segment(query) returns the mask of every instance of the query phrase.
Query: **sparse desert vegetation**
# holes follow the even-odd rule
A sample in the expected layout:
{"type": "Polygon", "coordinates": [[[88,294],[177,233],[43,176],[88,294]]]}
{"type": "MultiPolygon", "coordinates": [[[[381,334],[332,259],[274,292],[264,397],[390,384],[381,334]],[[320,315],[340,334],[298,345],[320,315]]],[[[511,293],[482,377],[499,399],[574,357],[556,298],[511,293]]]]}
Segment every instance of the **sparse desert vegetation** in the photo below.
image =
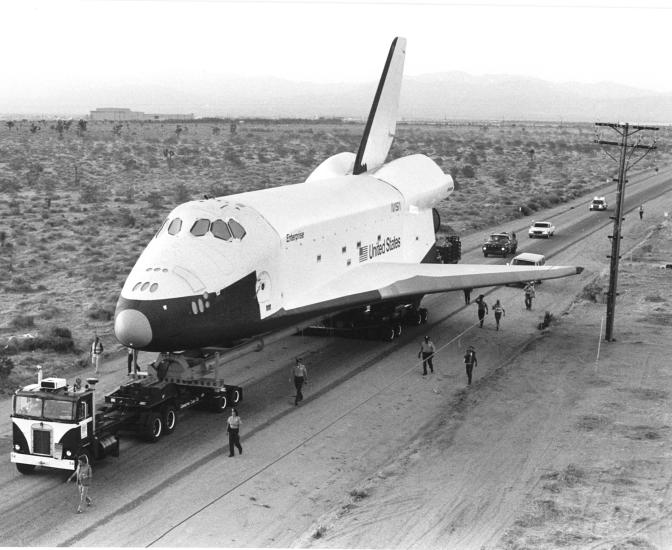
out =
{"type": "MultiPolygon", "coordinates": [[[[302,182],[321,161],[337,152],[357,150],[363,125],[335,120],[311,121],[227,121],[217,119],[175,123],[164,122],[8,121],[0,126],[0,312],[0,387],[12,389],[33,375],[32,366],[42,364],[47,375],[80,367],[95,331],[103,338],[107,353],[118,349],[112,330],[115,304],[123,282],[135,260],[173,206],[187,200],[302,182]]],[[[614,176],[618,166],[594,142],[593,124],[464,122],[439,124],[400,124],[390,158],[421,152],[431,157],[454,178],[456,191],[439,208],[444,223],[461,234],[558,204],[590,192],[614,176]]],[[[669,163],[671,152],[659,135],[659,150],[637,166],[637,170],[669,163]]]]}

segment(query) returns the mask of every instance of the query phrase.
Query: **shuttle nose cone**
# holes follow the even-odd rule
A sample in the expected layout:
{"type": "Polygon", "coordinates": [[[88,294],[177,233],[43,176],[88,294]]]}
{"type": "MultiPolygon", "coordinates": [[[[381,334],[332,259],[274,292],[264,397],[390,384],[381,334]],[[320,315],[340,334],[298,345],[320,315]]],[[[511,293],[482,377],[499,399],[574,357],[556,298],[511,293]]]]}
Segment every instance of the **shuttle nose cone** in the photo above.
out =
{"type": "Polygon", "coordinates": [[[116,315],[114,328],[116,337],[123,345],[135,348],[141,348],[149,344],[152,339],[152,332],[150,324],[145,315],[139,311],[134,309],[125,309],[116,315]]]}

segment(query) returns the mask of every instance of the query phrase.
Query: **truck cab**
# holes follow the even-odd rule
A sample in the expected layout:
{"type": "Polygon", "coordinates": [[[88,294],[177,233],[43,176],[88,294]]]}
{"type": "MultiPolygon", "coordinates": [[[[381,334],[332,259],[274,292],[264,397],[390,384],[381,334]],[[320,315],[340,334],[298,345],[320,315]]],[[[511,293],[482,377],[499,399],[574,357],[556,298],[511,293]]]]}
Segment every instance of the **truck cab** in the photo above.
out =
{"type": "Polygon", "coordinates": [[[488,257],[488,255],[500,255],[505,258],[508,254],[515,254],[517,250],[517,239],[515,233],[502,232],[491,234],[482,247],[484,257],[488,257]]]}
{"type": "Polygon", "coordinates": [[[111,435],[102,442],[95,432],[94,390],[88,388],[84,390],[69,387],[65,379],[57,378],[38,379],[38,383],[29,385],[15,392],[11,417],[13,430],[13,446],[11,454],[11,461],[16,464],[18,471],[25,474],[33,471],[36,466],[40,466],[73,471],[76,467],[78,455],[87,454],[91,460],[102,454],[118,454],[118,439],[111,435]]]}

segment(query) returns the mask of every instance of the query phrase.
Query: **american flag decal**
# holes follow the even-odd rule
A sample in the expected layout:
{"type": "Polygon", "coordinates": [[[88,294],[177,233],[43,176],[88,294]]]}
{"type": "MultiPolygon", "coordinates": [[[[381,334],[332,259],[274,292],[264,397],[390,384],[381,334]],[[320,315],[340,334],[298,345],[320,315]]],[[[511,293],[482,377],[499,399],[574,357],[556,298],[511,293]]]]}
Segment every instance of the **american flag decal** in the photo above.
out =
{"type": "Polygon", "coordinates": [[[360,263],[365,261],[368,260],[368,246],[363,246],[359,248],[359,261],[360,263]]]}

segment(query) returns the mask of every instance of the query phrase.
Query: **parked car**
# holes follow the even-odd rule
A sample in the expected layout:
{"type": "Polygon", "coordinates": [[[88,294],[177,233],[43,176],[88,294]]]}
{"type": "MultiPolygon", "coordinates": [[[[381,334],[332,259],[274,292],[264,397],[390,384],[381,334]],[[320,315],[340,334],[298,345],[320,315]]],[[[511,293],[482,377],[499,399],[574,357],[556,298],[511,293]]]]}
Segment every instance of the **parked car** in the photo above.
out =
{"type": "MultiPolygon", "coordinates": [[[[537,266],[541,266],[545,265],[545,256],[541,254],[531,253],[521,253],[513,258],[509,265],[514,265],[537,266]]],[[[507,284],[506,286],[520,287],[524,287],[527,281],[524,282],[507,284]]],[[[541,284],[542,280],[536,280],[534,284],[541,284]]]]}
{"type": "Polygon", "coordinates": [[[607,210],[608,206],[607,202],[605,197],[594,197],[588,209],[591,211],[601,210],[599,211],[607,210]]]}
{"type": "Polygon", "coordinates": [[[512,233],[503,232],[501,233],[491,234],[482,247],[483,253],[486,258],[490,254],[505,256],[509,254],[515,254],[517,249],[517,241],[516,234],[512,232],[512,233]]]}
{"type": "Polygon", "coordinates": [[[531,253],[521,253],[513,258],[509,265],[522,265],[537,266],[541,266],[545,265],[545,256],[541,254],[531,253]]]}
{"type": "Polygon", "coordinates": [[[545,238],[549,238],[553,236],[555,231],[555,227],[552,223],[548,222],[538,221],[540,222],[533,222],[532,226],[529,228],[528,235],[529,238],[537,238],[541,237],[545,238]]]}

